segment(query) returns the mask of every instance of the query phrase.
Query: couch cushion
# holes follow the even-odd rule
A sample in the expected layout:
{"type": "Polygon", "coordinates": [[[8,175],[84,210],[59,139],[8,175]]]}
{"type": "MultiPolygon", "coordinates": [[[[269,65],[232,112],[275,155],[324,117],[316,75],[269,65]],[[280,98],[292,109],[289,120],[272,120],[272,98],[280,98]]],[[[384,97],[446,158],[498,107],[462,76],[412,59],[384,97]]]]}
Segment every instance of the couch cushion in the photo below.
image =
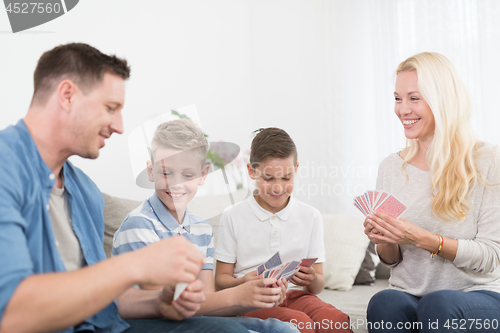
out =
{"type": "Polygon", "coordinates": [[[111,256],[111,252],[113,239],[114,234],[121,224],[128,213],[139,206],[143,202],[119,198],[114,197],[103,193],[103,196],[105,200],[104,215],[105,226],[104,237],[104,247],[106,254],[108,258],[111,256]]]}
{"type": "Polygon", "coordinates": [[[324,225],[325,229],[325,238],[326,261],[324,265],[325,288],[344,290],[350,290],[354,282],[356,276],[364,259],[369,240],[364,233],[364,229],[363,224],[364,220],[363,216],[332,214],[323,214],[324,225]]]}

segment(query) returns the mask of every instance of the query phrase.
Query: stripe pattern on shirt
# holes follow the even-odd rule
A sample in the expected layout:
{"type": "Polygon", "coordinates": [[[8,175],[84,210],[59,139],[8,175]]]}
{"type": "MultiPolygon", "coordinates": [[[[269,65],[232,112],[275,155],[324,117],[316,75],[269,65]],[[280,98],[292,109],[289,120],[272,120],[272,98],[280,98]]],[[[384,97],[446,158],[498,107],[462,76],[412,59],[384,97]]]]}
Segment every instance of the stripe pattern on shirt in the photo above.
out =
{"type": "Polygon", "coordinates": [[[165,207],[161,201],[155,193],[154,195],[128,214],[114,236],[113,243],[112,256],[136,250],[160,240],[178,235],[182,235],[190,240],[193,244],[204,256],[207,260],[202,270],[213,270],[214,244],[212,227],[209,222],[186,209],[186,213],[182,224],[179,224],[172,215],[165,207]]]}

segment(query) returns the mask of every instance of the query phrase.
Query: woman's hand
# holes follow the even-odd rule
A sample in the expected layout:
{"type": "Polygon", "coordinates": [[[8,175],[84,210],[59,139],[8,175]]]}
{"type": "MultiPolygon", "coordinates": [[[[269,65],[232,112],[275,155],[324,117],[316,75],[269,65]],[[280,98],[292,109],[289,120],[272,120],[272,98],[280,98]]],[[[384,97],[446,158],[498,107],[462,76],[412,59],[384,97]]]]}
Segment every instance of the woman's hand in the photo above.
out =
{"type": "Polygon", "coordinates": [[[365,234],[371,239],[373,243],[378,244],[388,243],[395,244],[410,244],[416,246],[418,244],[422,234],[426,232],[425,230],[406,220],[402,219],[396,219],[388,215],[381,212],[374,212],[373,214],[369,214],[366,219],[364,224],[365,228],[365,234]]]}

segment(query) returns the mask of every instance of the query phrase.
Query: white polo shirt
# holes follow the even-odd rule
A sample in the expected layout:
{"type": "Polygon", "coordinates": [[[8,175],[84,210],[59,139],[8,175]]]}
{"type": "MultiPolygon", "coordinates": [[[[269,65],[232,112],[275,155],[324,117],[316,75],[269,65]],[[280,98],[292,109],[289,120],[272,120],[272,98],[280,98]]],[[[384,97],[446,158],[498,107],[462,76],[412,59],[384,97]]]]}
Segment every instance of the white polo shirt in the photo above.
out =
{"type": "Polygon", "coordinates": [[[215,259],[227,263],[235,263],[234,277],[238,278],[254,270],[266,261],[279,250],[282,263],[293,260],[299,261],[305,258],[318,258],[317,263],[325,262],[324,240],[323,236],[324,230],[322,218],[319,210],[311,206],[291,197],[287,206],[279,212],[274,214],[262,208],[256,201],[253,195],[221,215],[218,240],[215,253],[215,259]]]}

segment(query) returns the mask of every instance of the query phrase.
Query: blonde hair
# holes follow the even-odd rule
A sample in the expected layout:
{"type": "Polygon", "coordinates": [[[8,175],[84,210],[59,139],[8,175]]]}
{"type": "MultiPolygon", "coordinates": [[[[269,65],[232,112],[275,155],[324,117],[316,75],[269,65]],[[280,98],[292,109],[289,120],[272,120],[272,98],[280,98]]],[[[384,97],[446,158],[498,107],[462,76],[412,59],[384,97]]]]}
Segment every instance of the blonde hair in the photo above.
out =
{"type": "MultiPolygon", "coordinates": [[[[431,109],[435,120],[435,130],[433,140],[427,153],[427,157],[431,178],[432,210],[441,218],[447,221],[464,219],[470,206],[470,191],[475,185],[478,180],[476,161],[479,147],[483,144],[476,137],[469,122],[472,109],[469,95],[455,68],[449,60],[441,54],[425,52],[406,59],[397,67],[396,74],[406,71],[416,71],[418,79],[418,90],[431,109]]],[[[405,165],[417,155],[419,147],[417,139],[407,139],[409,150],[403,162],[403,170],[406,174],[405,165]]]]}
{"type": "Polygon", "coordinates": [[[154,156],[158,148],[169,148],[183,151],[192,150],[199,158],[202,166],[205,165],[207,156],[208,143],[202,131],[189,119],[177,119],[160,124],[157,128],[154,134],[151,145],[151,160],[154,164],[154,156]]]}

